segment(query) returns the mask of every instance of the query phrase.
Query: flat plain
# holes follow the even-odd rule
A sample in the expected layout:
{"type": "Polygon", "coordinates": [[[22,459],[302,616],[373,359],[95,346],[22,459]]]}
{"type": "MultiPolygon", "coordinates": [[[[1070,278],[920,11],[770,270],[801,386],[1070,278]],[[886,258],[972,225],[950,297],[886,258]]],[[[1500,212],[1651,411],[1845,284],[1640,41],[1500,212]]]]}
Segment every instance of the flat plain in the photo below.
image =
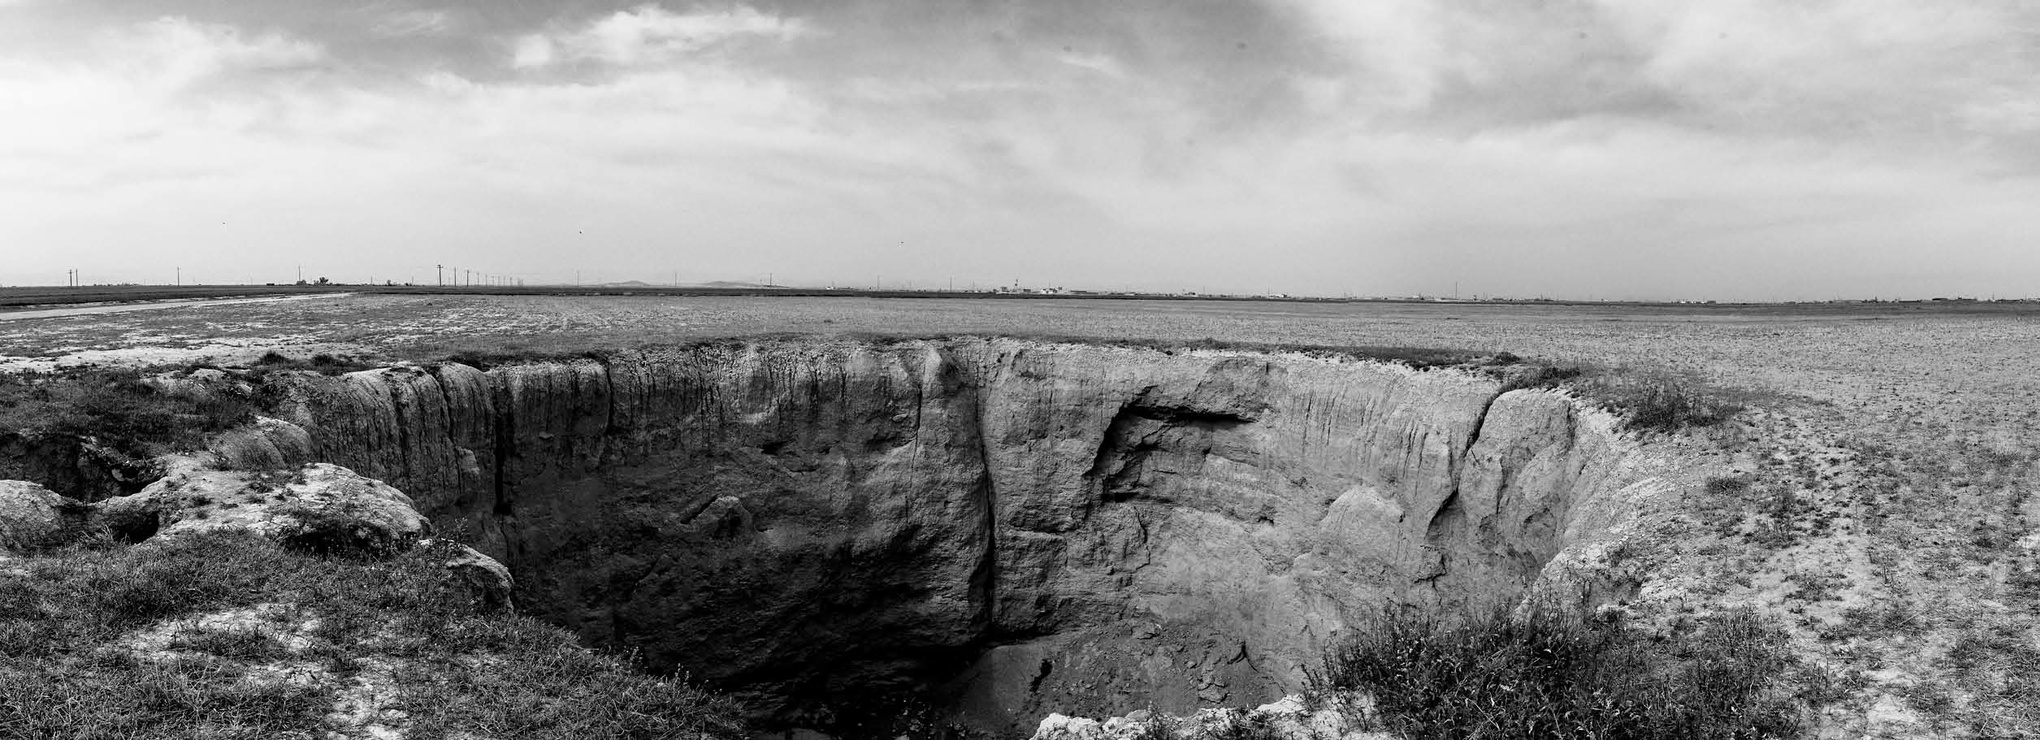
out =
{"type": "Polygon", "coordinates": [[[2040,735],[2040,580],[2040,501],[2029,494],[2040,481],[2040,377],[2033,358],[2040,345],[2040,304],[1869,304],[1789,306],[1677,306],[1309,302],[428,295],[353,295],[133,312],[11,319],[0,313],[0,368],[33,369],[88,362],[241,364],[271,350],[302,356],[322,352],[374,360],[430,360],[465,352],[546,354],[761,334],[1032,335],[1307,345],[1428,347],[1514,354],[1548,361],[1682,372],[1750,405],[1734,423],[1666,442],[1702,450],[1705,464],[1674,541],[1653,542],[1642,558],[1669,613],[1754,605],[1791,626],[1796,644],[1827,672],[1807,689],[1832,693],[1832,725],[1848,736],[1904,737],[1920,733],[2004,737],[2040,735]]]}

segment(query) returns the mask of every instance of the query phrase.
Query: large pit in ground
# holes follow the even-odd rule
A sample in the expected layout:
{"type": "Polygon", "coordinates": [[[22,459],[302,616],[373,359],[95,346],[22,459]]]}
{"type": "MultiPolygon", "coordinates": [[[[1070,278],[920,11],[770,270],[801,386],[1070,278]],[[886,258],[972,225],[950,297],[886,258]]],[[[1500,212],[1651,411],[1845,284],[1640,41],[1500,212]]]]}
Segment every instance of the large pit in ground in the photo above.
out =
{"type": "Polygon", "coordinates": [[[1299,686],[1321,647],[1356,617],[1389,604],[1428,609],[1520,596],[1562,549],[1599,538],[1665,486],[1636,464],[1606,418],[1549,391],[1512,390],[1480,374],[1295,354],[1145,349],[997,339],[895,342],[793,341],[730,343],[478,368],[455,364],[294,378],[279,423],[227,446],[245,462],[302,457],[337,463],[407,490],[427,515],[511,565],[522,608],[575,630],[592,644],[637,652],[653,670],[674,670],[753,699],[770,724],[844,729],[915,702],[937,719],[995,731],[1030,725],[1048,711],[1101,714],[1259,703],[1299,686]]]}

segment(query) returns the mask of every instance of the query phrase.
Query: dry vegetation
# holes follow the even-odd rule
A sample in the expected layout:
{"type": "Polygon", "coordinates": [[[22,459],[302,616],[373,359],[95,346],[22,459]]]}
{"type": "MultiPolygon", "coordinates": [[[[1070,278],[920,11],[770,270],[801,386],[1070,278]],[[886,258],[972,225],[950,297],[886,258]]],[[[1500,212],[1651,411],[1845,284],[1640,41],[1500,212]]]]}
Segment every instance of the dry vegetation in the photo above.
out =
{"type": "Polygon", "coordinates": [[[1520,614],[1498,608],[1448,619],[1391,610],[1353,627],[1352,636],[1331,651],[1314,690],[1361,691],[1372,697],[1379,726],[1409,740],[1445,740],[1486,737],[1598,740],[1755,740],[1798,736],[1803,729],[1805,708],[1826,699],[1794,693],[1810,682],[1787,680],[1802,670],[1785,646],[1785,636],[1752,611],[1731,611],[1666,634],[1652,634],[1624,624],[1589,620],[1569,610],[1532,609],[1520,614]]]}

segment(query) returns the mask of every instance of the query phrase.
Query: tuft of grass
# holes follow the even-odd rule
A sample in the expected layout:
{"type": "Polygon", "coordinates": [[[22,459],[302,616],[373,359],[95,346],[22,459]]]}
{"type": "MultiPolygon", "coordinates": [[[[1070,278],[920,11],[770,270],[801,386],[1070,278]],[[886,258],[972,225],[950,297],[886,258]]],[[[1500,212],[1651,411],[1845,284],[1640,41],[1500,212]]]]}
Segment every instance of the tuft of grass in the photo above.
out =
{"type": "Polygon", "coordinates": [[[1748,476],[1723,476],[1709,478],[1704,485],[1707,493],[1718,496],[1734,496],[1739,495],[1750,489],[1752,482],[1748,476]]]}
{"type": "Polygon", "coordinates": [[[208,628],[185,630],[177,634],[167,647],[172,650],[197,652],[232,660],[263,663],[278,660],[286,657],[290,654],[281,641],[272,635],[257,631],[245,631],[208,628]]]}
{"type": "Polygon", "coordinates": [[[1622,625],[1598,623],[1556,610],[1532,610],[1523,617],[1498,609],[1449,620],[1403,612],[1385,612],[1360,625],[1353,636],[1330,651],[1315,690],[1357,691],[1373,696],[1380,723],[1389,731],[1412,740],[1478,737],[1615,739],[1788,738],[1802,733],[1801,707],[1779,679],[1794,666],[1781,632],[1746,610],[1704,620],[1696,629],[1658,641],[1622,625]]]}
{"type": "Polygon", "coordinates": [[[1288,736],[1268,715],[1234,710],[1227,713],[1221,721],[1203,729],[1197,735],[1196,740],[1288,740],[1288,736]]]}
{"type": "Polygon", "coordinates": [[[1154,710],[1152,706],[1148,709],[1149,717],[1146,721],[1142,722],[1131,740],[1179,740],[1177,732],[1177,721],[1168,715],[1154,710]]]}

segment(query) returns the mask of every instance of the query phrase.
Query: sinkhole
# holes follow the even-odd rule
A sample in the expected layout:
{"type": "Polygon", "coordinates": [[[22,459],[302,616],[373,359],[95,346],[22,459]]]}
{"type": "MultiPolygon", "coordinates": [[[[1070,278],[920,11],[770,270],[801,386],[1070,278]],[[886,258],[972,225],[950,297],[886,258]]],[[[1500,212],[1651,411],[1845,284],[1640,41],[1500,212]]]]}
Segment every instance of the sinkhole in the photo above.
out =
{"type": "Polygon", "coordinates": [[[478,366],[450,363],[280,378],[278,418],[221,443],[220,454],[252,463],[309,459],[338,464],[404,489],[445,530],[506,562],[516,577],[518,607],[572,630],[592,645],[636,654],[653,671],[676,671],[749,700],[765,726],[847,733],[906,711],[984,731],[1029,728],[1048,712],[1100,715],[1257,704],[1299,688],[1322,649],[1359,615],[1384,608],[1447,609],[1556,587],[1579,599],[1606,598],[1623,584],[1559,573],[1564,550],[1599,538],[1669,486],[1634,459],[1611,419],[1553,391],[1511,390],[1495,375],[1319,353],[1160,348],[1002,338],[933,340],[781,339],[727,342],[478,366]]]}

